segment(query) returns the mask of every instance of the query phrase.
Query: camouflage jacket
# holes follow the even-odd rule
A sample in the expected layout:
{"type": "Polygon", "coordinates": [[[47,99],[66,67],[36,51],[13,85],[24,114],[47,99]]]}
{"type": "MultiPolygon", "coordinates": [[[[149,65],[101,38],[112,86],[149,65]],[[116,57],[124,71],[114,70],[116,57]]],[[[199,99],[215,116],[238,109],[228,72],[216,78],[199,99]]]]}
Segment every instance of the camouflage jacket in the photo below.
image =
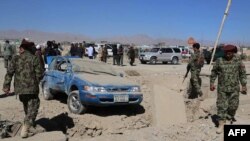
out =
{"type": "Polygon", "coordinates": [[[228,61],[224,58],[218,58],[213,66],[213,68],[211,72],[210,80],[210,84],[214,84],[215,81],[218,75],[218,85],[217,89],[218,91],[229,92],[239,91],[240,90],[239,83],[240,82],[242,86],[246,86],[247,82],[247,79],[245,66],[243,62],[235,56],[234,56],[231,61],[228,61]]]}
{"type": "Polygon", "coordinates": [[[14,56],[15,57],[11,60],[10,65],[5,76],[4,85],[3,83],[3,88],[10,88],[11,83],[13,75],[14,75],[14,90],[16,94],[38,94],[39,92],[39,83],[43,76],[43,68],[42,68],[38,57],[34,55],[27,51],[24,52],[24,53],[20,55],[14,56]]]}
{"type": "Polygon", "coordinates": [[[3,55],[6,56],[12,56],[13,52],[12,49],[13,51],[12,47],[13,48],[10,44],[6,44],[5,42],[4,46],[4,50],[3,55]]]}
{"type": "Polygon", "coordinates": [[[204,56],[200,51],[196,51],[198,52],[195,52],[192,54],[188,64],[189,68],[190,66],[191,71],[196,71],[200,72],[202,67],[203,67],[204,63],[204,56]]]}
{"type": "Polygon", "coordinates": [[[127,53],[128,57],[130,58],[134,58],[135,56],[135,50],[132,48],[130,48],[127,53]]]}

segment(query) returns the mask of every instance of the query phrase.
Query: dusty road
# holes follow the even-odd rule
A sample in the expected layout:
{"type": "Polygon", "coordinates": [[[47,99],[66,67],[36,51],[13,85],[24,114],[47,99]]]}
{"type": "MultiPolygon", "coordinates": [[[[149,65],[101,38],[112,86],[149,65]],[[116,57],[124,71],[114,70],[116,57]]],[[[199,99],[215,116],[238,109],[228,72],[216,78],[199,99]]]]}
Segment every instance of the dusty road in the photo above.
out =
{"type": "MultiPolygon", "coordinates": [[[[79,141],[83,139],[89,141],[108,141],[112,140],[117,141],[155,141],[176,140],[180,141],[207,140],[223,140],[223,134],[218,136],[215,132],[216,129],[213,121],[216,113],[215,102],[217,93],[208,91],[208,83],[209,79],[206,77],[202,77],[202,87],[203,91],[207,96],[204,101],[188,100],[184,98],[186,90],[180,92],[180,89],[185,88],[188,84],[189,78],[182,85],[182,80],[186,70],[186,64],[174,65],[169,64],[143,65],[136,62],[136,66],[129,66],[126,61],[124,67],[114,66],[118,71],[124,71],[127,78],[136,82],[141,85],[142,91],[144,95],[144,99],[140,106],[134,107],[129,106],[102,108],[93,107],[85,115],[76,115],[69,112],[66,102],[66,96],[58,95],[55,100],[45,101],[40,94],[41,103],[37,120],[38,127],[39,131],[46,130],[46,132],[37,134],[25,140],[35,140],[40,141],[47,140],[56,141],[69,139],[71,141],[79,141]]],[[[19,121],[23,119],[23,109],[21,104],[16,96],[8,96],[0,95],[0,109],[1,119],[7,119],[15,121],[19,121]]],[[[238,124],[250,124],[250,95],[240,95],[240,106],[237,112],[236,119],[238,124]]],[[[2,87],[5,71],[2,60],[0,60],[1,73],[0,74],[0,83],[2,87]]],[[[20,140],[19,136],[3,140],[11,140],[15,141],[20,140]]],[[[248,72],[250,72],[250,62],[245,62],[248,72]]],[[[203,73],[208,73],[208,66],[203,67],[203,73]]],[[[248,90],[250,90],[249,86],[250,82],[248,82],[248,90]]]]}

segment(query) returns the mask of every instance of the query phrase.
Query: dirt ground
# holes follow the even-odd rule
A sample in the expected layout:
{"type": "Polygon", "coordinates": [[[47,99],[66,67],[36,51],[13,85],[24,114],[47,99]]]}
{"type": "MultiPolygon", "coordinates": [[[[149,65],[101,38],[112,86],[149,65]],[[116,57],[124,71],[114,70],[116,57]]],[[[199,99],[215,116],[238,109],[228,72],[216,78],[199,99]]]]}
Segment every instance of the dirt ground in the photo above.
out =
{"type": "MultiPolygon", "coordinates": [[[[102,108],[100,107],[92,107],[86,114],[80,115],[76,115],[69,112],[66,102],[67,97],[61,94],[56,96],[55,100],[45,101],[40,93],[41,102],[37,119],[37,134],[25,140],[32,140],[41,141],[45,140],[52,141],[63,141],[61,140],[78,141],[82,140],[89,141],[167,141],[219,141],[223,140],[223,134],[219,135],[215,133],[216,129],[215,125],[216,113],[216,109],[215,105],[216,99],[216,92],[210,92],[208,87],[209,81],[208,77],[202,75],[202,89],[207,98],[203,101],[199,101],[195,99],[185,99],[186,89],[190,79],[188,77],[182,85],[183,76],[186,70],[186,63],[182,63],[178,65],[164,64],[158,64],[154,65],[146,64],[141,64],[136,60],[135,66],[129,66],[125,58],[125,64],[123,67],[117,66],[112,66],[119,71],[123,71],[125,75],[128,79],[132,80],[141,85],[141,89],[144,95],[144,99],[140,106],[131,106],[109,107],[102,108]]],[[[1,120],[7,119],[14,121],[22,121],[24,114],[21,103],[15,95],[9,96],[2,95],[3,91],[0,96],[0,110],[1,120]]],[[[237,122],[235,124],[250,124],[250,95],[240,95],[240,105],[236,115],[237,122]]],[[[2,58],[0,61],[1,70],[0,77],[0,83],[2,87],[5,71],[2,58]]],[[[209,66],[205,65],[201,74],[209,74],[209,66]]],[[[2,140],[16,141],[22,139],[18,136],[5,139],[2,140]]],[[[245,62],[247,70],[250,73],[250,62],[245,62]]],[[[111,65],[112,58],[110,58],[108,63],[111,65]]],[[[249,85],[248,79],[248,90],[250,90],[249,85]]]]}

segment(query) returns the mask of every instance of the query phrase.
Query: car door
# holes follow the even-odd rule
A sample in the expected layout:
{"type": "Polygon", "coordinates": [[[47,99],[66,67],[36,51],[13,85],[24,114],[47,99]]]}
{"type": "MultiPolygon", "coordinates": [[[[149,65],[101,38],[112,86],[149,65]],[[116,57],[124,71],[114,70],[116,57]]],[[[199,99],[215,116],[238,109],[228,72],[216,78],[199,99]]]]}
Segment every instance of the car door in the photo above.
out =
{"type": "Polygon", "coordinates": [[[174,55],[178,57],[180,60],[182,58],[181,51],[181,49],[179,48],[172,48],[174,51],[174,55]]]}
{"type": "Polygon", "coordinates": [[[107,46],[108,56],[113,56],[112,47],[111,46],[107,46]]]}
{"type": "Polygon", "coordinates": [[[164,60],[164,56],[165,48],[160,48],[158,52],[157,59],[159,61],[163,61],[164,60]]]}
{"type": "Polygon", "coordinates": [[[167,48],[162,48],[162,57],[161,61],[167,61],[167,54],[168,56],[167,52],[167,48]]]}
{"type": "Polygon", "coordinates": [[[48,69],[45,73],[45,76],[44,77],[46,82],[49,89],[55,90],[56,86],[57,88],[56,83],[54,83],[55,78],[54,78],[55,76],[54,75],[57,62],[56,59],[57,61],[56,57],[54,57],[51,59],[51,63],[49,64],[48,69]]]}
{"type": "Polygon", "coordinates": [[[58,57],[56,61],[56,63],[52,76],[53,74],[52,80],[54,84],[54,88],[52,88],[58,91],[65,92],[67,88],[66,87],[66,81],[65,81],[68,76],[66,75],[68,75],[67,70],[68,66],[68,62],[66,58],[60,57],[58,57]]]}
{"type": "Polygon", "coordinates": [[[165,48],[165,61],[171,61],[172,59],[173,52],[172,48],[165,48]]]}

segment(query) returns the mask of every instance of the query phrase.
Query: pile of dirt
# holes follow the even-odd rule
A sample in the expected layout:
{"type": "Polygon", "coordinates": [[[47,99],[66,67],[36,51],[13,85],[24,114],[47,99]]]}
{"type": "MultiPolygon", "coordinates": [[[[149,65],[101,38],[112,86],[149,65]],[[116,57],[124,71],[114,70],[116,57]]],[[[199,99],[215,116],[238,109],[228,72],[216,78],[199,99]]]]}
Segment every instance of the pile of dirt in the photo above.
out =
{"type": "Polygon", "coordinates": [[[132,70],[125,70],[125,73],[129,76],[140,76],[140,73],[136,72],[138,71],[132,70]]]}

